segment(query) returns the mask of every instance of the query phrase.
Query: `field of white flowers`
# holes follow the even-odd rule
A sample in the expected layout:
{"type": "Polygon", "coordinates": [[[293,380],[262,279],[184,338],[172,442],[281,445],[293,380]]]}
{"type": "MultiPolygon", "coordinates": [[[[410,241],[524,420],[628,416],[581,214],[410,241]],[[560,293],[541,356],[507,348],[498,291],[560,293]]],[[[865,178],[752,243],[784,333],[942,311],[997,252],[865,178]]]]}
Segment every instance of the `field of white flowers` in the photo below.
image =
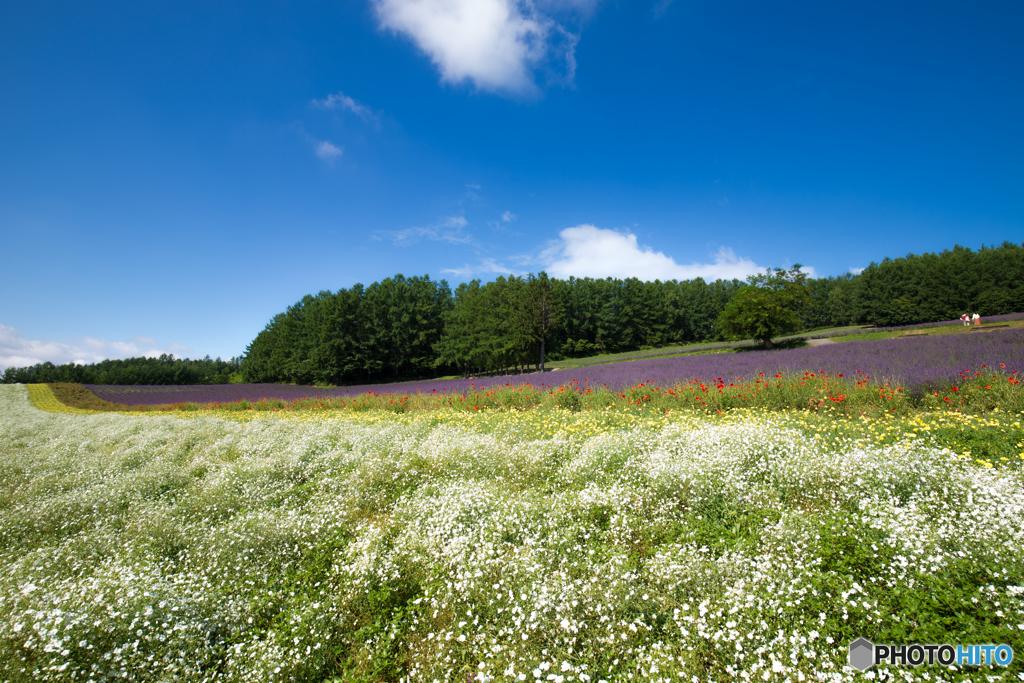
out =
{"type": "Polygon", "coordinates": [[[878,680],[1024,680],[1024,487],[1019,474],[985,468],[909,438],[893,447],[827,446],[773,416],[718,421],[682,416],[646,425],[635,419],[593,430],[593,417],[554,410],[541,430],[536,415],[382,415],[291,418],[272,415],[245,422],[209,417],[53,414],[32,408],[23,385],[2,385],[0,394],[0,679],[14,681],[594,681],[846,681],[864,677],[846,665],[848,642],[863,635],[877,642],[1009,643],[1018,655],[1009,669],[879,668],[866,674],[878,680]]]}

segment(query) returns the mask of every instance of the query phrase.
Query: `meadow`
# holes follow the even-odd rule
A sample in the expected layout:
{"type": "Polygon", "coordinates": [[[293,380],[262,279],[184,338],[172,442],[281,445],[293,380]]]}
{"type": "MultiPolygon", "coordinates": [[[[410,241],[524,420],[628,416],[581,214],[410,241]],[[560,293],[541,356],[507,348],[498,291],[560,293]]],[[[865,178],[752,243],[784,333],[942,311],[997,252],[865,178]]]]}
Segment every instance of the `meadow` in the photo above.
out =
{"type": "Polygon", "coordinates": [[[845,681],[863,678],[845,663],[848,643],[863,635],[877,642],[1008,643],[1019,655],[1008,669],[874,668],[878,680],[1024,680],[1024,478],[1024,409],[1011,367],[971,371],[918,400],[855,372],[852,379],[805,373],[736,382],[695,383],[691,391],[719,404],[683,407],[669,386],[635,385],[620,390],[513,386],[419,396],[396,408],[394,396],[369,394],[331,410],[323,398],[212,407],[182,404],[148,412],[103,414],[63,404],[45,384],[0,386],[0,675],[10,681],[586,681],[845,681]],[[851,414],[832,399],[787,410],[777,397],[823,388],[864,394],[851,414]],[[768,384],[764,404],[746,405],[739,394],[768,384]]]}

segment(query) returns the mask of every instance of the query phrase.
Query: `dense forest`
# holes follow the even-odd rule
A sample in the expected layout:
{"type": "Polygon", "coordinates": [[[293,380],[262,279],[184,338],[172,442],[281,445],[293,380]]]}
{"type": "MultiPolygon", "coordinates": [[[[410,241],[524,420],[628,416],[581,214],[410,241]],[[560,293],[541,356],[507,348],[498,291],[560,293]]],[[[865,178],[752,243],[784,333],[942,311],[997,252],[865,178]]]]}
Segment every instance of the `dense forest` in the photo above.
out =
{"type": "MultiPolygon", "coordinates": [[[[714,323],[739,289],[753,285],[736,280],[647,282],[636,279],[551,278],[544,273],[524,277],[510,276],[483,283],[476,279],[451,290],[444,280],[397,275],[373,284],[309,295],[275,316],[250,344],[243,359],[189,360],[169,357],[103,361],[93,365],[40,365],[5,370],[3,382],[77,382],[91,384],[208,384],[232,381],[343,384],[390,381],[443,375],[507,371],[542,366],[545,360],[638,350],[679,343],[708,341],[722,338],[714,323]]],[[[872,263],[860,273],[807,280],[808,302],[798,311],[805,330],[854,325],[891,326],[956,319],[966,311],[987,316],[1024,310],[1024,246],[1006,242],[975,251],[964,247],[872,263]]]]}
{"type": "Polygon", "coordinates": [[[369,286],[309,295],[276,316],[249,346],[241,368],[246,381],[344,384],[430,376],[440,374],[495,371],[542,364],[544,359],[583,356],[713,338],[713,322],[739,286],[740,282],[645,282],[635,279],[554,279],[541,275],[500,277],[483,285],[479,280],[461,284],[452,292],[445,281],[399,275],[369,286]]]}
{"type": "Polygon", "coordinates": [[[7,368],[2,375],[2,383],[40,383],[69,382],[85,384],[122,385],[164,385],[225,384],[235,380],[240,381],[240,359],[223,360],[206,358],[195,360],[181,359],[165,354],[157,358],[140,357],[121,360],[105,360],[98,363],[84,365],[71,363],[58,365],[48,362],[22,368],[7,368]]]}
{"type": "MultiPolygon", "coordinates": [[[[508,276],[486,283],[475,280],[451,291],[445,281],[399,275],[368,286],[308,295],[273,319],[248,347],[241,369],[246,381],[344,384],[402,379],[454,373],[493,372],[539,365],[549,359],[628,351],[679,343],[719,339],[714,322],[738,289],[750,285],[736,280],[647,282],[636,279],[549,278],[543,273],[526,277],[508,276]]],[[[911,255],[870,264],[862,273],[806,280],[810,301],[798,312],[806,330],[858,324],[888,326],[955,319],[968,310],[985,316],[1024,310],[1024,246],[1006,242],[976,251],[959,246],[938,254],[911,255]]]]}
{"type": "Polygon", "coordinates": [[[959,246],[939,254],[908,255],[904,258],[884,260],[880,263],[873,263],[856,277],[848,292],[836,295],[837,321],[848,320],[855,323],[868,323],[879,326],[890,326],[953,319],[965,312],[978,312],[983,316],[993,315],[1024,310],[1024,247],[1006,242],[998,247],[983,248],[977,252],[959,246]]]}

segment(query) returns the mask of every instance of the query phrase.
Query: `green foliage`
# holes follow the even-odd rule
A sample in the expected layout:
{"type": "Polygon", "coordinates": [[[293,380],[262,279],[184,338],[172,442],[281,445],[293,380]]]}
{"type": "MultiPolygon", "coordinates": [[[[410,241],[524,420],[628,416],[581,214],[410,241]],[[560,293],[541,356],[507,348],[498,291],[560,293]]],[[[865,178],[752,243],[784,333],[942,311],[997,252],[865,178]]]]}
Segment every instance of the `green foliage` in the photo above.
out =
{"type": "Polygon", "coordinates": [[[309,295],[275,317],[247,348],[240,370],[245,382],[285,382],[303,384],[339,385],[375,381],[387,381],[426,376],[435,369],[434,346],[440,338],[446,312],[451,306],[451,291],[445,281],[433,281],[427,276],[406,277],[400,274],[364,288],[361,284],[335,292],[323,291],[314,296],[309,295]]]}
{"type": "Polygon", "coordinates": [[[565,281],[553,281],[553,289],[563,308],[559,329],[555,333],[553,351],[561,358],[584,357],[601,353],[619,353],[680,343],[706,341],[715,337],[714,323],[723,308],[741,286],[738,281],[716,281],[710,284],[699,278],[689,281],[645,282],[636,278],[614,279],[569,278],[565,281]]]}
{"type": "Polygon", "coordinates": [[[166,385],[221,384],[230,383],[233,375],[238,376],[242,360],[235,358],[225,361],[219,358],[181,359],[165,354],[157,358],[140,357],[121,360],[107,360],[86,365],[71,363],[59,366],[49,362],[39,364],[29,367],[13,367],[5,369],[1,383],[67,383],[121,385],[166,385]]]}
{"type": "Polygon", "coordinates": [[[857,321],[880,326],[887,326],[956,319],[965,312],[978,312],[984,317],[1024,310],[1024,246],[1005,242],[997,247],[991,246],[975,251],[958,245],[940,253],[910,254],[903,258],[884,259],[879,263],[872,263],[851,282],[852,306],[857,321]]]}
{"type": "Polygon", "coordinates": [[[806,285],[807,275],[799,270],[802,266],[798,264],[788,271],[777,268],[749,278],[749,285],[739,290],[720,315],[717,324],[722,336],[738,338],[752,338],[761,340],[766,348],[772,348],[772,338],[797,331],[801,328],[800,310],[808,305],[810,298],[806,285]]]}
{"type": "Polygon", "coordinates": [[[545,368],[545,354],[548,337],[553,330],[559,326],[562,312],[562,305],[555,294],[552,280],[542,271],[537,277],[531,275],[527,277],[523,294],[523,304],[516,322],[520,337],[531,346],[539,346],[539,369],[543,372],[545,368]]]}
{"type": "Polygon", "coordinates": [[[560,325],[562,306],[553,280],[542,272],[538,275],[500,277],[484,286],[475,280],[456,289],[452,307],[446,314],[444,332],[435,347],[436,354],[435,366],[453,365],[462,368],[465,374],[524,367],[534,363],[542,371],[548,343],[553,331],[560,325]]]}
{"type": "Polygon", "coordinates": [[[241,371],[245,381],[337,385],[399,380],[440,375],[524,372],[550,361],[717,340],[722,334],[761,339],[768,346],[774,337],[803,328],[815,329],[858,324],[897,325],[957,319],[968,308],[985,316],[1024,310],[1024,247],[1009,242],[975,252],[959,246],[950,251],[872,263],[862,274],[813,279],[800,272],[775,269],[744,284],[736,280],[643,281],[639,279],[550,278],[545,274],[500,277],[486,284],[476,279],[451,291],[445,281],[398,275],[368,286],[309,295],[273,318],[248,347],[241,371]]]}

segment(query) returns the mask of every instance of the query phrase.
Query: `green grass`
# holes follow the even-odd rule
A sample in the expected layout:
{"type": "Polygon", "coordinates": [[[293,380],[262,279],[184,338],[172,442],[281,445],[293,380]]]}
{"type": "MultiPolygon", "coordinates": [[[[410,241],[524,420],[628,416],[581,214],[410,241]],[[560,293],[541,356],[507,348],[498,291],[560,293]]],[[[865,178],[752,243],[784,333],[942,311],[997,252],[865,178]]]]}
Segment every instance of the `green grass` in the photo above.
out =
{"type": "Polygon", "coordinates": [[[1024,321],[1015,321],[1004,323],[998,323],[999,327],[982,325],[978,327],[966,327],[959,323],[897,330],[863,332],[835,337],[835,341],[842,342],[872,340],[895,338],[923,335],[977,334],[984,334],[986,329],[998,329],[1006,326],[1013,328],[1024,327],[1024,321]]]}
{"type": "MultiPolygon", "coordinates": [[[[761,349],[761,342],[753,340],[733,340],[668,346],[660,348],[553,361],[546,364],[553,369],[568,369],[649,359],[711,353],[730,353],[761,349]]],[[[776,348],[796,348],[804,345],[800,341],[811,338],[828,338],[838,342],[845,342],[886,339],[920,335],[969,334],[974,329],[976,334],[982,334],[980,330],[997,328],[983,325],[979,328],[967,328],[959,323],[946,325],[866,331],[863,325],[805,330],[799,333],[776,338],[776,348]]],[[[999,326],[1024,327],[1024,321],[1010,321],[999,326]]]]}
{"type": "Polygon", "coordinates": [[[594,365],[609,364],[654,358],[724,351],[729,350],[736,346],[737,342],[711,342],[706,343],[671,345],[653,349],[649,349],[627,352],[604,354],[581,358],[563,359],[548,362],[545,366],[555,369],[571,369],[594,365]]]}
{"type": "MultiPolygon", "coordinates": [[[[749,339],[673,345],[658,348],[610,354],[603,354],[587,357],[556,360],[546,364],[553,369],[570,369],[603,364],[609,364],[656,358],[713,353],[728,353],[761,347],[761,342],[749,339]]],[[[780,336],[776,341],[783,344],[781,348],[794,348],[793,343],[786,347],[785,342],[796,342],[806,338],[843,337],[852,334],[859,338],[863,325],[807,330],[797,334],[780,336]]],[[[876,333],[882,336],[864,338],[883,338],[887,333],[876,333]]]]}

